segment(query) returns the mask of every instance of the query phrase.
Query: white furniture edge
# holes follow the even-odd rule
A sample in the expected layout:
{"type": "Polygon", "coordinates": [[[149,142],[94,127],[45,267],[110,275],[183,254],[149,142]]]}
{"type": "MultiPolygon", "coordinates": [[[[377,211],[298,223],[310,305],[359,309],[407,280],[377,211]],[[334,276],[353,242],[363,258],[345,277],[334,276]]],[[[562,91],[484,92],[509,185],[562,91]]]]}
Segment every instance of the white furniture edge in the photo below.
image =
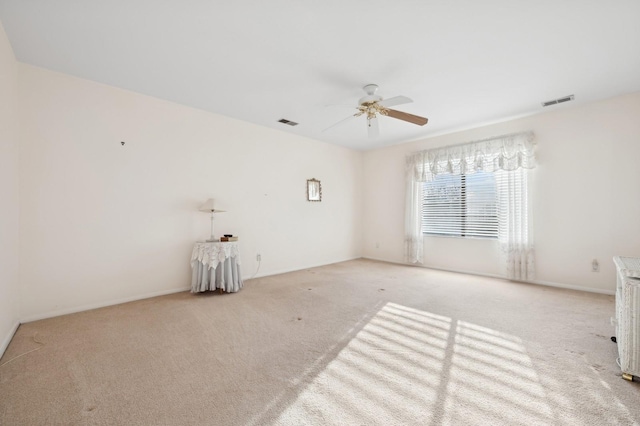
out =
{"type": "Polygon", "coordinates": [[[640,279],[640,262],[639,258],[632,257],[626,256],[614,256],[613,259],[614,263],[621,273],[626,277],[640,279]]]}

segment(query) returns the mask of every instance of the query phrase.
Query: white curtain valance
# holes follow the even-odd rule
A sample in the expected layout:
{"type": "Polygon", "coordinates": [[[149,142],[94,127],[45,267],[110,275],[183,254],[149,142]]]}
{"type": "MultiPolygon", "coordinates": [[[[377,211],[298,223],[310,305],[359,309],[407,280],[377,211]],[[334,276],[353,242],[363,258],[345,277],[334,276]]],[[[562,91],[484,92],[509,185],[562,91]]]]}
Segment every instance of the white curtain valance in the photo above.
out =
{"type": "Polygon", "coordinates": [[[536,166],[534,151],[535,146],[533,132],[525,132],[500,136],[478,141],[426,150],[407,155],[407,172],[411,175],[411,180],[419,182],[430,181],[437,175],[446,173],[456,175],[473,173],[477,171],[492,172],[499,170],[512,171],[519,168],[532,169],[536,166]]]}
{"type": "Polygon", "coordinates": [[[438,174],[470,174],[480,171],[501,175],[498,181],[499,239],[501,248],[506,255],[506,274],[509,278],[519,280],[532,280],[534,275],[534,257],[533,238],[527,172],[536,166],[534,136],[532,132],[526,132],[500,136],[473,142],[421,151],[407,155],[406,163],[406,179],[407,187],[405,211],[405,261],[411,263],[423,263],[422,209],[423,205],[422,192],[423,182],[432,181],[438,174]]]}

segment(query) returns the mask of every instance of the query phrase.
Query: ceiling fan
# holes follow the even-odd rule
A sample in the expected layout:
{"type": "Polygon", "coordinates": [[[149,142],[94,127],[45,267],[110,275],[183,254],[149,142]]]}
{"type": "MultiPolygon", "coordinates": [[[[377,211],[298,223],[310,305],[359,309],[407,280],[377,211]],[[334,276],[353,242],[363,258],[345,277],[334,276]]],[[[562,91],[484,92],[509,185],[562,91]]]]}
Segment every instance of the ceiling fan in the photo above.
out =
{"type": "Polygon", "coordinates": [[[367,95],[359,99],[356,113],[346,118],[323,130],[325,131],[341,124],[356,117],[364,115],[367,120],[368,136],[373,139],[379,135],[379,127],[377,118],[379,115],[386,116],[422,126],[428,123],[427,118],[392,109],[388,107],[414,102],[406,96],[396,96],[391,98],[385,99],[376,94],[379,85],[373,84],[367,84],[363,88],[367,95]]]}

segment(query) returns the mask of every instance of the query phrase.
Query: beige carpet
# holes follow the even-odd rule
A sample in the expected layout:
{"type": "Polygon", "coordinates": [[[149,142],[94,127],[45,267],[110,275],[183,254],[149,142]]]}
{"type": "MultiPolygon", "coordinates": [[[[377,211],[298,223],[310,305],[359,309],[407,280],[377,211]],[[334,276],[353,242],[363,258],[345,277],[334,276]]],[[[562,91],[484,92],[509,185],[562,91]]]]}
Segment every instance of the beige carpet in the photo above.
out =
{"type": "Polygon", "coordinates": [[[84,424],[91,425],[593,425],[628,425],[640,423],[640,384],[623,381],[615,361],[617,348],[610,340],[613,330],[609,320],[615,307],[613,297],[363,260],[359,260],[249,281],[239,294],[175,294],[21,325],[0,364],[30,350],[44,345],[39,349],[0,367],[0,425],[84,424]]]}

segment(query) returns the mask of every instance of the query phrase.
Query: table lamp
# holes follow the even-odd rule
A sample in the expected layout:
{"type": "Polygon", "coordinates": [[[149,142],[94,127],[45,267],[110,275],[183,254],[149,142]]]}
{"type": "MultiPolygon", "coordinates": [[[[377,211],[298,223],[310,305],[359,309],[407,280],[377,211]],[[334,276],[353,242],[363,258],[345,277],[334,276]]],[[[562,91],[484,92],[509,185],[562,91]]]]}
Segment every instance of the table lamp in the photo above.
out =
{"type": "Polygon", "coordinates": [[[226,212],[223,210],[219,210],[214,207],[214,199],[210,198],[204,204],[200,206],[199,210],[205,212],[211,212],[211,235],[207,242],[215,242],[220,241],[214,237],[214,214],[217,213],[226,212]]]}

